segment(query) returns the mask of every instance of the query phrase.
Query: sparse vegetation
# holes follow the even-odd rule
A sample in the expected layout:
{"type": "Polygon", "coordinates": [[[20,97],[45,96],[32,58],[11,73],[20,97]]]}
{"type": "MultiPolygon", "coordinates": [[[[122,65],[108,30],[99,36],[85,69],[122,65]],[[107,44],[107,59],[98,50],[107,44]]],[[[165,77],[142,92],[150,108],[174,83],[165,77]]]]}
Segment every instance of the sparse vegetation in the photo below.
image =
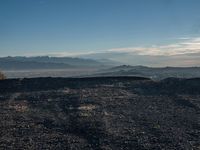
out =
{"type": "Polygon", "coordinates": [[[6,77],[0,70],[0,80],[2,80],[6,79],[6,77]]]}

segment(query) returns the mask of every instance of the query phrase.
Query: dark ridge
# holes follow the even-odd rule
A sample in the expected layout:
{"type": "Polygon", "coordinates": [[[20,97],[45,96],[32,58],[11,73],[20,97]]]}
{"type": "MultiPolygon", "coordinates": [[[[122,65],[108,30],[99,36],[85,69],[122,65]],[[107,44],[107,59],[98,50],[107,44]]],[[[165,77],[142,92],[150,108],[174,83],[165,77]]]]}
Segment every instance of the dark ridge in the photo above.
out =
{"type": "Polygon", "coordinates": [[[125,84],[126,87],[131,87],[132,91],[136,89],[137,94],[154,95],[165,94],[165,95],[188,94],[200,94],[200,78],[189,79],[177,78],[169,78],[159,81],[152,81],[151,79],[142,77],[122,76],[118,77],[114,76],[116,77],[96,77],[74,78],[50,78],[52,77],[44,78],[35,78],[13,79],[9,79],[0,81],[0,93],[19,92],[23,91],[27,91],[56,90],[64,88],[72,88],[76,89],[78,88],[95,87],[103,85],[110,85],[114,87],[112,88],[117,88],[120,84],[121,83],[125,84]],[[138,84],[135,82],[134,81],[138,81],[138,84]]]}
{"type": "Polygon", "coordinates": [[[151,81],[150,80],[149,78],[139,77],[125,77],[119,76],[121,77],[95,77],[75,78],[54,78],[50,77],[44,78],[34,78],[14,79],[8,79],[0,81],[0,93],[12,92],[29,91],[51,90],[54,90],[66,87],[75,88],[80,88],[87,87],[96,86],[99,84],[108,84],[117,83],[121,81],[129,81],[136,80],[138,81],[147,80],[151,81]]]}

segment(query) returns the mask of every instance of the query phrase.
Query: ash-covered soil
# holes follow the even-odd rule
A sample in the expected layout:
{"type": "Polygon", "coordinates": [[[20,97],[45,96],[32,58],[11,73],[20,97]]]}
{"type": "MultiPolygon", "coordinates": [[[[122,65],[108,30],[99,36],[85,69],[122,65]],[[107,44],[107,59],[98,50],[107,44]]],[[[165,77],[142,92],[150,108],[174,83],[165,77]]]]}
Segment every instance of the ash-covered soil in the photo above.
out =
{"type": "Polygon", "coordinates": [[[0,81],[0,149],[33,149],[37,150],[41,149],[45,149],[94,150],[132,150],[136,149],[140,150],[147,149],[164,149],[168,150],[173,149],[178,149],[196,150],[200,149],[200,79],[177,79],[173,78],[167,79],[157,82],[144,78],[134,77],[102,77],[97,78],[45,78],[23,79],[12,79],[0,81]]]}

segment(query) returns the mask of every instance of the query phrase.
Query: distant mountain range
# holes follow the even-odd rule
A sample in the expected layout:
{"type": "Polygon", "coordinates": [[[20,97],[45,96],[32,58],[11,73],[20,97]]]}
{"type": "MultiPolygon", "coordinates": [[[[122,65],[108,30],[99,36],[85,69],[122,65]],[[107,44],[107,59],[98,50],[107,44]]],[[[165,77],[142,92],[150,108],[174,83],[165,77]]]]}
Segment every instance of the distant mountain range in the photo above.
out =
{"type": "Polygon", "coordinates": [[[111,60],[116,62],[120,62],[122,64],[129,65],[133,65],[133,66],[137,65],[150,66],[157,67],[168,66],[179,67],[183,67],[188,66],[186,67],[200,66],[200,53],[183,54],[171,55],[140,55],[136,53],[132,52],[122,52],[124,51],[119,52],[115,52],[109,51],[111,52],[89,54],[81,56],[81,58],[93,59],[97,60],[102,59],[106,59],[111,60]]]}
{"type": "Polygon", "coordinates": [[[101,70],[101,72],[91,76],[136,76],[147,77],[152,79],[159,80],[171,77],[182,78],[189,78],[200,77],[200,67],[171,67],[155,68],[143,66],[135,66],[124,65],[120,66],[114,67],[107,69],[101,70]]]}
{"type": "Polygon", "coordinates": [[[96,60],[80,58],[62,57],[58,57],[40,56],[38,57],[4,57],[0,58],[0,69],[5,70],[25,70],[30,69],[28,70],[37,69],[62,69],[75,68],[82,67],[80,68],[87,67],[96,67],[113,66],[114,62],[108,60],[104,60],[102,59],[98,61],[96,60]]]}
{"type": "Polygon", "coordinates": [[[200,67],[154,67],[138,66],[122,65],[116,61],[114,61],[107,59],[96,58],[96,60],[87,58],[82,58],[60,57],[55,57],[41,56],[39,57],[6,57],[0,58],[0,69],[5,73],[8,78],[13,78],[36,77],[48,77],[46,76],[55,77],[80,77],[103,76],[137,76],[150,78],[156,80],[160,80],[166,78],[172,77],[183,78],[189,78],[200,77],[200,67]]]}

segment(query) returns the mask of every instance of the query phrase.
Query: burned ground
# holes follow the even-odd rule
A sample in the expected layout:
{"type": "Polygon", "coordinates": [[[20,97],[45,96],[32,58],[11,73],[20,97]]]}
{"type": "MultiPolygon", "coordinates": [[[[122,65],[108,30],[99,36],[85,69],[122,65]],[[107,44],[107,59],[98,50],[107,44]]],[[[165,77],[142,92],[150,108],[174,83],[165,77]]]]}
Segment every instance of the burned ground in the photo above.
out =
{"type": "Polygon", "coordinates": [[[102,78],[47,78],[23,79],[13,79],[0,81],[0,149],[82,149],[103,149],[107,150],[130,149],[200,149],[200,79],[174,79],[176,78],[167,79],[157,82],[145,78],[123,77],[106,77],[102,78]]]}

